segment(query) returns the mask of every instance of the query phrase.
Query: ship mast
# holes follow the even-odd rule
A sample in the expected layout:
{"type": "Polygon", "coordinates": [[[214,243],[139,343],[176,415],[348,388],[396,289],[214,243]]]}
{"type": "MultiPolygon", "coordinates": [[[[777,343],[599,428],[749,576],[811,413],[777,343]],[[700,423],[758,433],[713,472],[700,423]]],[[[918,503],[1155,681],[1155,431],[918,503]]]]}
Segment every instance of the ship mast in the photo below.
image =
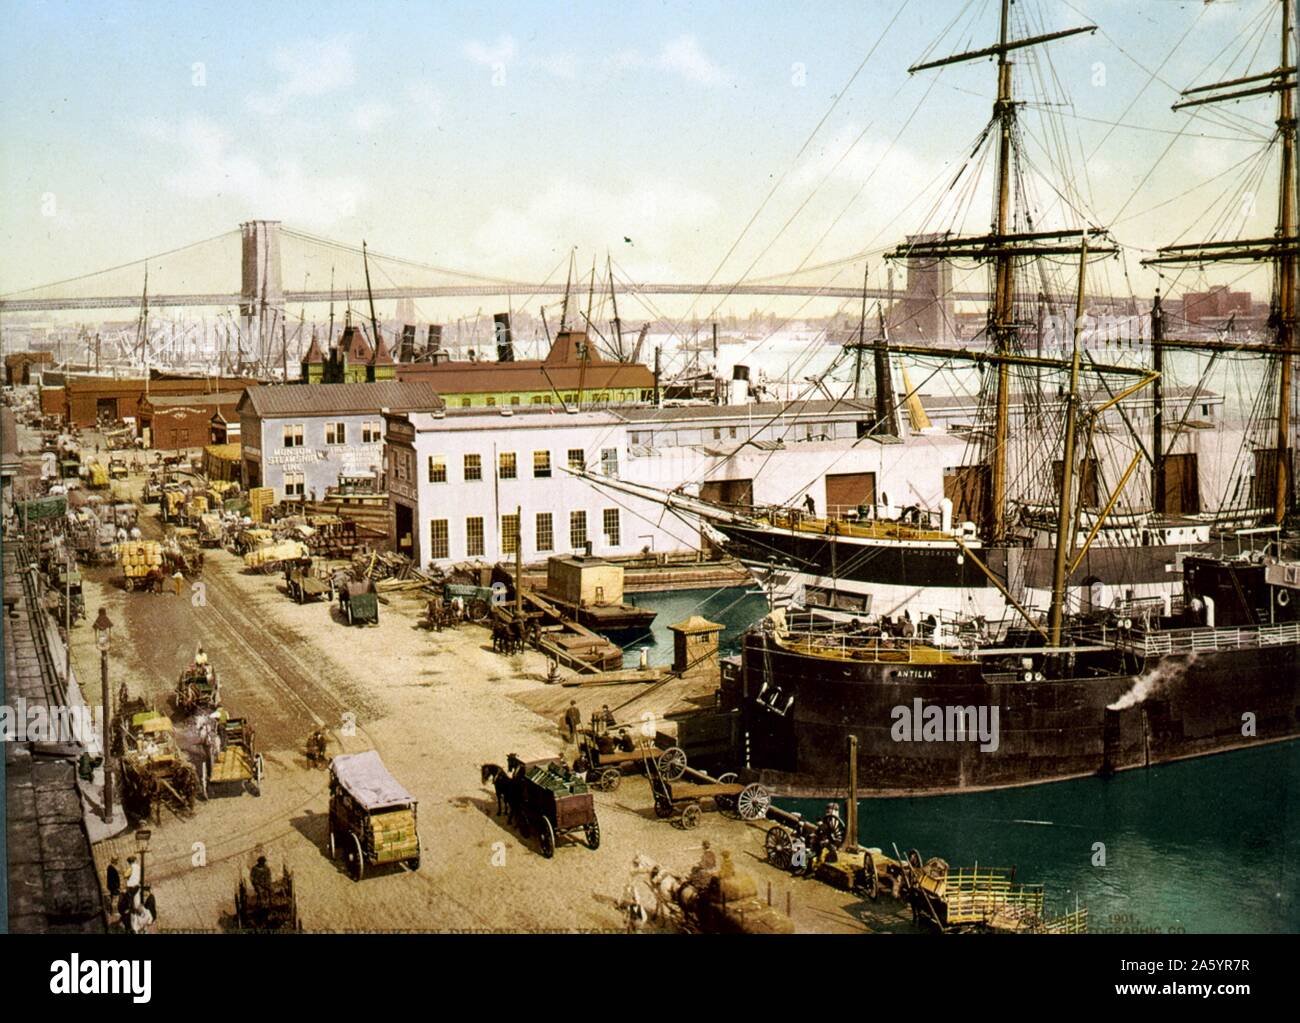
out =
{"type": "MultiPolygon", "coordinates": [[[[1007,58],[1010,52],[1097,29],[1093,24],[1022,39],[1009,39],[1010,0],[1001,0],[998,41],[997,45],[911,66],[908,73],[997,56],[998,83],[991,124],[997,125],[998,137],[992,229],[988,236],[962,238],[949,236],[902,245],[891,253],[890,258],[967,259],[992,260],[994,273],[993,299],[987,326],[995,355],[1006,357],[1015,352],[1017,333],[1014,311],[1015,260],[1040,255],[1078,254],[1078,246],[1064,242],[1082,237],[1082,231],[1016,232],[1011,202],[1011,182],[1016,113],[1013,86],[1013,63],[1007,58]]],[[[1009,436],[1010,370],[1007,361],[997,362],[994,432],[989,470],[989,499],[993,539],[1000,539],[1007,533],[1007,455],[1009,436]]],[[[1115,248],[1094,247],[1094,254],[1113,253],[1115,248]]]]}
{"type": "MultiPolygon", "coordinates": [[[[1291,417],[1293,361],[1295,352],[1297,248],[1296,175],[1296,117],[1294,107],[1296,69],[1290,50],[1292,0],[1279,0],[1282,10],[1280,63],[1274,70],[1222,82],[1189,88],[1181,93],[1183,99],[1171,108],[1177,110],[1275,92],[1279,94],[1277,126],[1281,150],[1278,211],[1274,237],[1163,246],[1156,257],[1143,261],[1144,265],[1202,265],[1213,262],[1272,261],[1275,278],[1270,322],[1275,331],[1275,350],[1279,361],[1277,443],[1273,455],[1273,488],[1271,517],[1274,525],[1281,526],[1287,517],[1291,484],[1291,417]]],[[[1201,348],[1206,346],[1189,342],[1163,343],[1167,347],[1201,348]]]]}

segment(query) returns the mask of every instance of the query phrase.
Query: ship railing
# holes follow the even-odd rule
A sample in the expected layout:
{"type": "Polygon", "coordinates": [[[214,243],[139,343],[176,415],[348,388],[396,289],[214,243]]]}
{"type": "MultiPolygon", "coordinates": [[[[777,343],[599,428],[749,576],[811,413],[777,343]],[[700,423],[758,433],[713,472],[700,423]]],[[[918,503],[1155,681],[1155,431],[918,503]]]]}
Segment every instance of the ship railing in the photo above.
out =
{"type": "Polygon", "coordinates": [[[1085,934],[1089,932],[1088,917],[1088,910],[1085,906],[1057,918],[1045,921],[1042,929],[1043,933],[1056,934],[1085,934]]]}
{"type": "Polygon", "coordinates": [[[886,637],[868,637],[813,630],[782,630],[778,637],[782,645],[820,656],[836,656],[848,660],[910,661],[920,652],[922,657],[930,661],[961,654],[959,649],[940,649],[922,638],[886,637]]]}
{"type": "Polygon", "coordinates": [[[1147,656],[1207,652],[1300,644],[1300,621],[1277,625],[1218,628],[1199,628],[1137,634],[1122,644],[1140,654],[1147,656]]]}

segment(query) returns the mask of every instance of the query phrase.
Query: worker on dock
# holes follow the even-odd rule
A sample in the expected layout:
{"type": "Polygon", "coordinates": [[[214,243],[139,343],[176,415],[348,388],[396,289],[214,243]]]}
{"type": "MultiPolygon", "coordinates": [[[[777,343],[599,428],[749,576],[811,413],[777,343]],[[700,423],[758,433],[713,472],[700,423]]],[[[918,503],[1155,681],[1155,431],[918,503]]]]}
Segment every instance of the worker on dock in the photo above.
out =
{"type": "Polygon", "coordinates": [[[256,865],[250,869],[250,878],[260,904],[266,904],[270,899],[272,878],[271,871],[268,865],[266,855],[261,855],[258,859],[256,865]]]}
{"type": "Polygon", "coordinates": [[[565,710],[564,720],[568,736],[568,741],[572,743],[576,742],[577,733],[582,721],[582,715],[576,704],[576,700],[571,700],[569,708],[565,710]]]}

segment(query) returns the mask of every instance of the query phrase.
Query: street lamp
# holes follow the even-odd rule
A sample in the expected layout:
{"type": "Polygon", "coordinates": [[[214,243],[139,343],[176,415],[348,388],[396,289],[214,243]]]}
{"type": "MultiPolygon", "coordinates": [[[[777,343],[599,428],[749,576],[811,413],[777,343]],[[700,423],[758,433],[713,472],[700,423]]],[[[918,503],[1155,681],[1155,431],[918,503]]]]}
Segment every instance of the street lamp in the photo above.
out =
{"type": "Polygon", "coordinates": [[[110,731],[112,714],[109,684],[108,654],[113,623],[108,617],[105,609],[101,606],[93,627],[101,659],[102,704],[103,722],[103,785],[104,819],[106,823],[111,822],[113,815],[113,799],[110,731]]]}

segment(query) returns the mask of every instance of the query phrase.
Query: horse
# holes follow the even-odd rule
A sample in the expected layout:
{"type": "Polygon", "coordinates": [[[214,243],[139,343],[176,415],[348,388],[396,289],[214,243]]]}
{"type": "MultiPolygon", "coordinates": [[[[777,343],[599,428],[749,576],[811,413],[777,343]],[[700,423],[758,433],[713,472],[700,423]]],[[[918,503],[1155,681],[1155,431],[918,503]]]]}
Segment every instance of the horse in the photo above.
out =
{"type": "Polygon", "coordinates": [[[637,853],[632,862],[632,877],[634,882],[638,877],[643,877],[654,898],[654,903],[650,917],[657,922],[664,916],[666,909],[671,917],[674,907],[680,907],[682,889],[687,886],[687,882],[668,872],[658,863],[642,853],[637,853]]]}
{"type": "Polygon", "coordinates": [[[516,754],[510,753],[507,759],[507,767],[489,763],[481,765],[481,784],[492,782],[497,799],[497,817],[505,813],[508,824],[514,820],[516,805],[516,793],[523,764],[516,754]]]}

